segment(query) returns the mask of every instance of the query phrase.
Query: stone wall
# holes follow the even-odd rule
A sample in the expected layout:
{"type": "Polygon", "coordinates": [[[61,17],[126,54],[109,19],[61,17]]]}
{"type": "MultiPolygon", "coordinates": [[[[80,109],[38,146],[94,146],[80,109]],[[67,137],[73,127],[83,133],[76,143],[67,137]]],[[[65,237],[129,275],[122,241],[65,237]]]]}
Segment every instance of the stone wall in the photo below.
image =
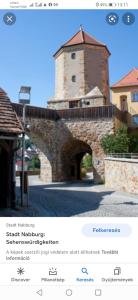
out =
{"type": "Polygon", "coordinates": [[[138,194],[138,159],[128,159],[106,158],[105,161],[105,183],[106,187],[111,188],[117,190],[138,194]]]}
{"type": "Polygon", "coordinates": [[[92,88],[96,86],[99,88],[103,95],[106,100],[106,105],[108,105],[110,101],[109,102],[110,97],[109,92],[109,79],[108,62],[108,58],[109,54],[105,48],[106,47],[100,47],[96,46],[86,45],[84,55],[84,66],[85,86],[85,94],[87,94],[92,88]]]}
{"type": "Polygon", "coordinates": [[[77,46],[73,47],[65,48],[62,52],[56,59],[55,68],[56,68],[55,75],[56,73],[55,80],[55,98],[58,99],[65,99],[78,97],[82,95],[85,95],[85,91],[84,72],[84,55],[83,46],[77,46]],[[71,55],[74,51],[76,54],[76,59],[71,59],[71,55]],[[75,75],[76,77],[76,82],[72,82],[72,76],[75,75]]]}
{"type": "Polygon", "coordinates": [[[69,109],[69,101],[64,100],[54,101],[54,99],[49,101],[48,102],[48,108],[53,109],[59,110],[62,109],[69,109]]]}
{"type": "Polygon", "coordinates": [[[104,98],[102,97],[94,97],[96,98],[92,97],[94,98],[85,98],[81,100],[82,105],[80,106],[83,107],[90,107],[88,106],[92,107],[95,107],[104,106],[104,98]]]}
{"type": "MultiPolygon", "coordinates": [[[[104,98],[102,97],[96,97],[90,98],[90,97],[88,98],[81,99],[76,99],[77,101],[77,105],[78,109],[80,107],[84,108],[87,107],[95,107],[104,106],[104,98]]],[[[70,107],[71,102],[68,100],[61,100],[57,101],[53,99],[53,100],[48,101],[48,108],[53,109],[60,110],[65,109],[69,109],[70,107]]]]}

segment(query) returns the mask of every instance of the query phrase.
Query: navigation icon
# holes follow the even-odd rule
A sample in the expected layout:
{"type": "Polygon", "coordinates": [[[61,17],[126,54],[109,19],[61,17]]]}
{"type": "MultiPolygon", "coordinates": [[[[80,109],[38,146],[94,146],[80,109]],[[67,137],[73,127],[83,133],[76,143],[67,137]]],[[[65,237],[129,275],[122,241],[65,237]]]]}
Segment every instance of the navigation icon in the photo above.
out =
{"type": "Polygon", "coordinates": [[[88,272],[86,267],[83,267],[81,270],[81,271],[83,274],[87,274],[88,276],[88,272]]]}
{"type": "Polygon", "coordinates": [[[39,296],[43,296],[43,290],[41,289],[36,292],[39,296]]]}
{"type": "Polygon", "coordinates": [[[114,270],[114,275],[120,275],[121,273],[121,268],[120,267],[116,267],[114,270]]]}
{"type": "Polygon", "coordinates": [[[14,14],[10,12],[6,13],[3,17],[3,20],[6,25],[11,25],[15,24],[16,20],[16,18],[15,14],[14,14]]]}
{"type": "Polygon", "coordinates": [[[68,296],[72,296],[72,290],[71,289],[67,289],[66,292],[67,297],[68,296]]]}
{"type": "Polygon", "coordinates": [[[119,19],[119,17],[116,13],[112,12],[112,13],[107,14],[106,18],[106,22],[110,25],[116,25],[118,23],[119,19]]]}
{"type": "Polygon", "coordinates": [[[19,267],[17,270],[17,274],[19,275],[23,275],[25,271],[24,268],[19,267]]]}
{"type": "Polygon", "coordinates": [[[122,18],[124,24],[127,25],[132,25],[135,21],[135,15],[129,12],[128,12],[124,14],[122,18]]]}
{"type": "Polygon", "coordinates": [[[102,290],[100,289],[96,289],[95,292],[95,296],[101,296],[102,294],[102,290]]]}
{"type": "Polygon", "coordinates": [[[52,267],[53,268],[49,268],[49,275],[53,275],[56,276],[57,274],[57,269],[52,267]]]}

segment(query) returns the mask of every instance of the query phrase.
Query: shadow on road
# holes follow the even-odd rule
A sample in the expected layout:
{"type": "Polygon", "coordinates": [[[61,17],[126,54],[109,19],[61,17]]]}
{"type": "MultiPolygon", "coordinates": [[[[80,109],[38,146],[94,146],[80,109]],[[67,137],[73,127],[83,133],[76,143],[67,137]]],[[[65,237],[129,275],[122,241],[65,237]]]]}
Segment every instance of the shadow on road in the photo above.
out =
{"type": "MultiPolygon", "coordinates": [[[[108,192],[102,192],[90,191],[90,188],[92,185],[91,181],[87,180],[89,181],[70,183],[59,183],[44,185],[34,185],[30,187],[29,194],[29,207],[20,208],[15,210],[6,210],[0,211],[0,215],[7,216],[13,216],[26,217],[30,216],[35,217],[69,217],[74,216],[91,211],[97,210],[105,196],[112,194],[112,191],[108,192]]],[[[17,188],[17,193],[19,198],[19,188],[17,188]]]]}

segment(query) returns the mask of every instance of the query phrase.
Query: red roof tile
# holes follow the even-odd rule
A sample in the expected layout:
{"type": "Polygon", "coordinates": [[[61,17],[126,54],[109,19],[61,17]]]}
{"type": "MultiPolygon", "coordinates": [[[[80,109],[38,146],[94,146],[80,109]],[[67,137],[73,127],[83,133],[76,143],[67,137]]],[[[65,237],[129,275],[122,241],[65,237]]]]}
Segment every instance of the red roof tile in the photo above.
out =
{"type": "Polygon", "coordinates": [[[83,44],[87,44],[97,46],[105,47],[106,49],[109,53],[110,54],[109,50],[108,49],[105,44],[104,44],[99,41],[98,41],[87,33],[85,32],[81,29],[82,30],[80,30],[69,40],[62,46],[61,47],[55,54],[56,55],[62,48],[70,46],[78,45],[83,44]]]}
{"type": "Polygon", "coordinates": [[[100,42],[95,39],[91,36],[82,30],[79,31],[69,40],[63,45],[65,46],[69,46],[79,44],[85,44],[83,43],[87,44],[98,45],[106,46],[104,45],[100,42]]]}
{"type": "Polygon", "coordinates": [[[19,134],[23,132],[23,128],[20,121],[17,116],[15,111],[14,111],[11,103],[10,100],[5,92],[5,91],[0,88],[0,133],[11,134],[19,134]]]}
{"type": "Polygon", "coordinates": [[[121,87],[134,86],[138,86],[138,69],[135,68],[133,69],[125,76],[123,78],[113,85],[112,86],[111,88],[121,87]]]}

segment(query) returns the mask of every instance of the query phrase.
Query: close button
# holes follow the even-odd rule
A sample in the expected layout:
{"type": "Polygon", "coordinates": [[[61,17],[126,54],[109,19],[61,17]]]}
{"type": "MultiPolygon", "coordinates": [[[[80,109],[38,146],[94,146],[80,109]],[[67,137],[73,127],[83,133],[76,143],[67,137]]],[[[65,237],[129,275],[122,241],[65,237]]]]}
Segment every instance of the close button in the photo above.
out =
{"type": "Polygon", "coordinates": [[[16,21],[16,17],[13,13],[9,12],[7,13],[3,16],[3,20],[6,25],[13,25],[16,21]]]}

